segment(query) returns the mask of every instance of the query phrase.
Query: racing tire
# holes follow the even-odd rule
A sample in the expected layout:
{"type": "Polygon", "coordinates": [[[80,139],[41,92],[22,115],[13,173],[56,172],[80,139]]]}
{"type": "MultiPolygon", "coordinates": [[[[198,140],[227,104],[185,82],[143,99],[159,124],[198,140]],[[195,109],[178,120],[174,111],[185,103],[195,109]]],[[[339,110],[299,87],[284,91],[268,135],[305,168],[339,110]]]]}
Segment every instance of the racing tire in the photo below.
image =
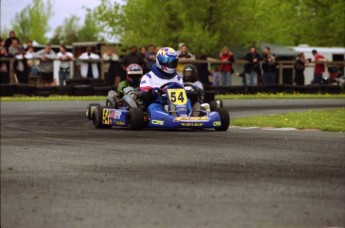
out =
{"type": "Polygon", "coordinates": [[[223,108],[223,101],[222,100],[218,100],[219,104],[218,106],[219,108],[223,108]]]}
{"type": "Polygon", "coordinates": [[[102,123],[103,115],[103,111],[104,107],[98,106],[95,109],[95,111],[92,116],[92,120],[95,127],[95,128],[99,128],[108,129],[112,128],[112,125],[106,125],[102,123]]]}
{"type": "Polygon", "coordinates": [[[142,109],[137,107],[138,108],[133,108],[129,109],[129,112],[127,118],[127,124],[129,129],[132,130],[142,130],[144,126],[144,115],[142,109]]]}
{"type": "Polygon", "coordinates": [[[218,103],[214,100],[209,103],[210,107],[210,109],[213,113],[213,111],[218,111],[219,107],[218,108],[218,103]]]}
{"type": "Polygon", "coordinates": [[[229,114],[227,110],[222,108],[220,108],[216,111],[219,113],[221,122],[221,127],[219,128],[215,128],[216,131],[227,131],[227,130],[229,127],[230,122],[230,118],[229,114]]]}
{"type": "Polygon", "coordinates": [[[91,107],[93,106],[97,106],[97,107],[101,105],[98,103],[91,103],[87,106],[86,117],[90,120],[92,120],[91,111],[91,107]]]}

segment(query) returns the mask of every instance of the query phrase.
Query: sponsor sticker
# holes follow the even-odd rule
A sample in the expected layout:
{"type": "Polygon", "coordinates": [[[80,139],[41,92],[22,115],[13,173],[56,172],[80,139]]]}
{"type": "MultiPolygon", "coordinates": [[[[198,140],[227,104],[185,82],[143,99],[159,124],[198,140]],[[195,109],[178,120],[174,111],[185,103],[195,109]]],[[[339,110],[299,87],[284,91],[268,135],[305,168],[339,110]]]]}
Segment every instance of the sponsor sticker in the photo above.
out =
{"type": "Polygon", "coordinates": [[[124,125],[126,124],[122,121],[115,121],[116,125],[124,125]]]}
{"type": "Polygon", "coordinates": [[[213,126],[221,126],[221,122],[219,121],[214,121],[213,124],[213,126]]]}
{"type": "Polygon", "coordinates": [[[109,113],[109,118],[116,119],[120,119],[121,117],[121,113],[123,112],[115,110],[111,110],[109,111],[108,109],[109,113]]]}
{"type": "Polygon", "coordinates": [[[181,123],[181,126],[191,127],[196,126],[200,127],[203,126],[203,123],[181,123]]]}
{"type": "Polygon", "coordinates": [[[173,120],[176,122],[181,121],[189,122],[200,121],[205,121],[209,120],[209,117],[207,116],[203,116],[201,117],[177,117],[173,120]]]}
{"type": "Polygon", "coordinates": [[[151,123],[155,125],[164,125],[164,121],[158,120],[151,120],[151,123]]]}

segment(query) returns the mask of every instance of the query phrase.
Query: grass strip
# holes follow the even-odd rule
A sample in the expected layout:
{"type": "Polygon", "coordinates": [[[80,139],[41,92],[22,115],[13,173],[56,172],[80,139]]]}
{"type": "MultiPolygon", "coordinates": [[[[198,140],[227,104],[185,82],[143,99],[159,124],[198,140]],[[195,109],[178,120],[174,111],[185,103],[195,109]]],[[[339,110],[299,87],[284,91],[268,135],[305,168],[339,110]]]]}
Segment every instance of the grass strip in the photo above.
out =
{"type": "Polygon", "coordinates": [[[3,102],[24,102],[51,101],[104,101],[106,100],[106,96],[63,96],[53,95],[48,97],[30,96],[21,96],[5,97],[1,97],[0,101],[3,102]]]}
{"type": "Polygon", "coordinates": [[[270,127],[281,128],[290,127],[300,129],[318,129],[323,131],[340,132],[345,132],[345,108],[339,108],[341,109],[325,110],[311,110],[303,112],[298,112],[282,114],[265,115],[253,116],[249,117],[237,118],[231,120],[231,125],[238,126],[255,127],[270,127]]]}
{"type": "Polygon", "coordinates": [[[345,94],[310,94],[290,93],[277,93],[273,94],[265,93],[259,93],[255,94],[228,94],[216,95],[216,99],[225,99],[223,100],[232,99],[345,99],[345,94]]]}

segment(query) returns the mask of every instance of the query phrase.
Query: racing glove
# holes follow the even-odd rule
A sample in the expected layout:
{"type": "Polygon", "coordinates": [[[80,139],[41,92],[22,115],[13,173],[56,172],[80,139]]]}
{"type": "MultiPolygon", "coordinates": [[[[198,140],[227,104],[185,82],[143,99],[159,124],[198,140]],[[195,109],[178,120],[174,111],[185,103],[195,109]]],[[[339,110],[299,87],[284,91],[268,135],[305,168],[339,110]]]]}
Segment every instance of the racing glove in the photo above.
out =
{"type": "Polygon", "coordinates": [[[161,88],[157,87],[152,89],[152,93],[153,97],[157,98],[157,97],[162,95],[164,93],[161,88]]]}
{"type": "Polygon", "coordinates": [[[149,91],[142,91],[140,95],[141,95],[141,98],[145,105],[147,105],[151,104],[151,103],[155,98],[154,99],[153,94],[151,90],[149,91]]]}

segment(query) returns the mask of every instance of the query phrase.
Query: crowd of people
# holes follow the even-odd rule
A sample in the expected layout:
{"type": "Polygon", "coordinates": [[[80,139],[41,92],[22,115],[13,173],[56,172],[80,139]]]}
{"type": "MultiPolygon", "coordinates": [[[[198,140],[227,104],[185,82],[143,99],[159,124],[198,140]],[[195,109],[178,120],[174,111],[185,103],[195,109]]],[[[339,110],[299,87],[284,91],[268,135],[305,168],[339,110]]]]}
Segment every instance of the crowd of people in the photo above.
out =
{"type": "MultiPolygon", "coordinates": [[[[15,76],[15,80],[19,83],[29,83],[29,77],[38,77],[41,85],[45,86],[57,84],[54,78],[54,61],[58,59],[59,65],[59,77],[58,84],[61,86],[66,85],[66,82],[71,79],[71,61],[77,60],[72,53],[67,51],[65,46],[61,45],[58,53],[55,53],[50,44],[46,44],[44,49],[35,52],[32,43],[30,40],[24,46],[16,36],[12,30],[6,40],[1,39],[0,72],[1,72],[0,83],[10,83],[10,61],[3,60],[5,56],[14,58],[13,69],[15,76]]],[[[203,85],[230,86],[233,84],[233,77],[242,77],[243,85],[249,86],[266,85],[273,85],[277,84],[277,56],[271,52],[270,47],[265,47],[260,55],[255,47],[250,48],[249,52],[242,58],[246,61],[242,73],[236,73],[234,69],[235,59],[234,55],[227,47],[223,47],[220,52],[218,58],[219,62],[210,68],[208,63],[204,61],[194,64],[198,73],[198,79],[203,85]]],[[[100,59],[102,59],[105,76],[105,83],[117,87],[121,80],[125,79],[127,71],[125,70],[132,64],[138,64],[143,70],[144,74],[152,70],[152,66],[157,63],[156,58],[159,48],[152,44],[147,46],[142,46],[138,49],[136,45],[131,46],[128,54],[121,58],[111,49],[106,50],[102,56],[92,52],[92,48],[87,48],[85,52],[78,57],[80,68],[80,77],[85,78],[96,79],[100,77],[99,66],[100,59]]],[[[311,61],[311,59],[306,59],[304,53],[300,53],[297,57],[294,67],[295,75],[294,81],[296,85],[305,85],[304,71],[311,61]]],[[[196,58],[193,54],[189,52],[187,44],[181,42],[177,51],[178,62],[176,69],[177,74],[182,75],[184,69],[189,62],[183,60],[195,60],[196,58]]],[[[322,76],[325,71],[325,65],[322,63],[316,63],[314,69],[314,78],[312,83],[321,84],[322,80],[322,76]]],[[[314,62],[327,61],[327,59],[313,50],[314,62]]],[[[207,55],[201,55],[198,59],[205,60],[209,59],[207,55]]]]}

